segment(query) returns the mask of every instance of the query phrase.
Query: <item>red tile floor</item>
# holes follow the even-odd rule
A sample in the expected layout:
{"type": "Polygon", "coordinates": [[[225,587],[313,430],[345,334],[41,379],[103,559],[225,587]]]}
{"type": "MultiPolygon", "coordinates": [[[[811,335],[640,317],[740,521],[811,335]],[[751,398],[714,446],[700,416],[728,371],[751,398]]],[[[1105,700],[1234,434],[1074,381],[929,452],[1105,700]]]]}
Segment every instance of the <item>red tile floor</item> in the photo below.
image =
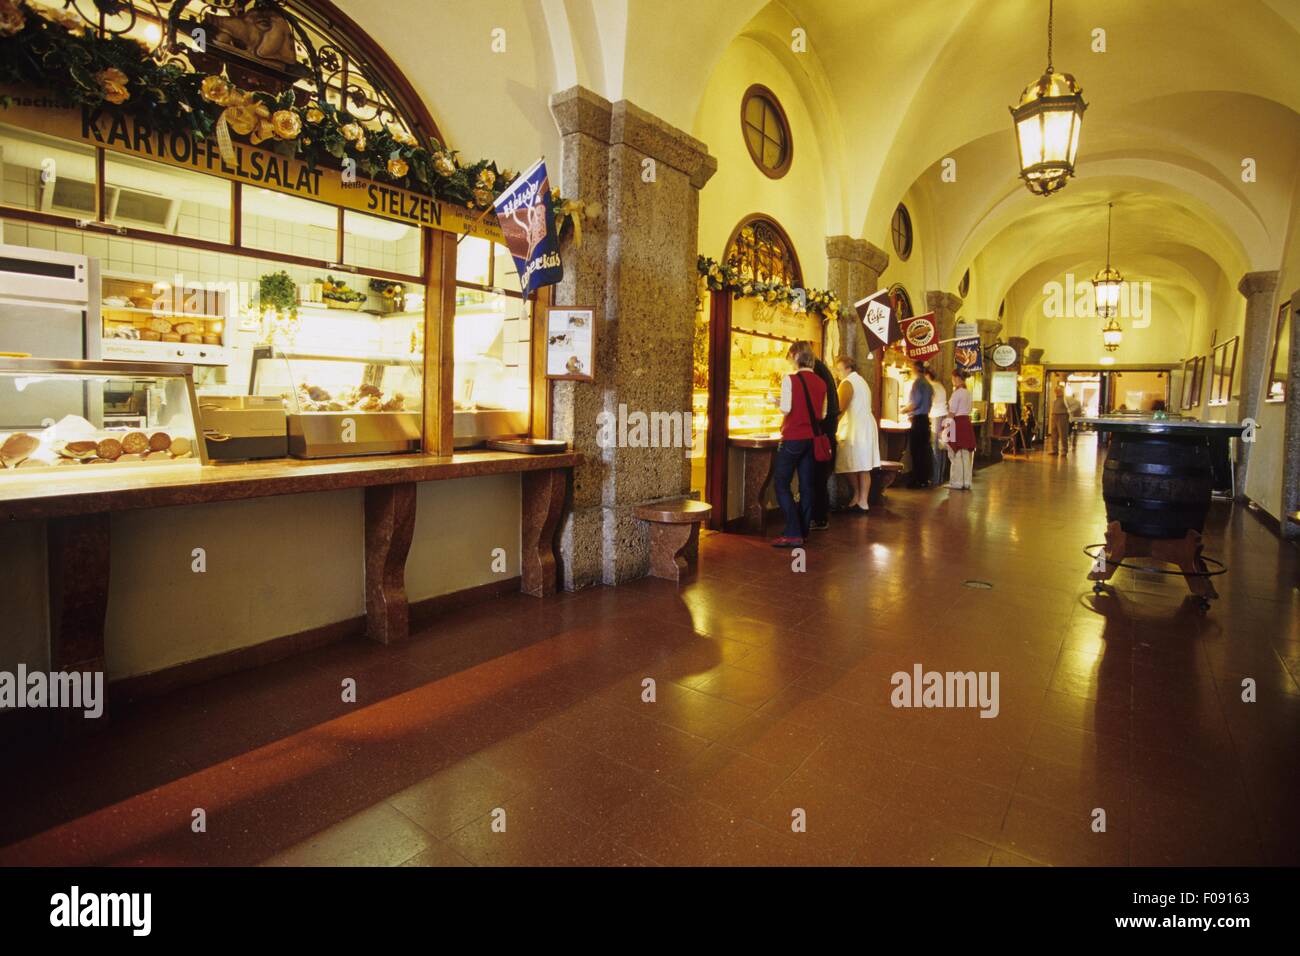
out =
{"type": "Polygon", "coordinates": [[[1102,538],[1099,462],[1087,438],[1067,462],[1037,454],[978,472],[973,493],[895,491],[868,517],[839,516],[811,541],[804,573],[755,537],[706,535],[697,580],[680,588],[652,579],[542,600],[517,596],[454,613],[398,648],[353,641],[121,710],[99,735],[29,761],[0,799],[0,864],[733,865],[761,864],[1010,865],[1061,864],[1295,864],[1300,861],[1300,599],[1297,556],[1240,505],[1215,504],[1208,549],[1230,565],[1210,614],[1199,615],[1180,580],[1120,571],[1113,594],[1093,597],[1081,548],[1102,538]],[[892,708],[890,676],[920,663],[927,670],[998,671],[1001,713],[983,720],[973,710],[892,708]],[[359,702],[341,702],[340,682],[355,678],[359,702]],[[1258,701],[1242,702],[1243,678],[1256,681],[1258,701]],[[642,702],[644,679],[656,680],[656,702],[642,702]],[[196,807],[206,811],[206,832],[191,827],[196,807]],[[962,587],[967,578],[991,582],[990,591],[962,587]],[[1105,832],[1093,832],[1096,810],[1105,810],[1105,832]]]}

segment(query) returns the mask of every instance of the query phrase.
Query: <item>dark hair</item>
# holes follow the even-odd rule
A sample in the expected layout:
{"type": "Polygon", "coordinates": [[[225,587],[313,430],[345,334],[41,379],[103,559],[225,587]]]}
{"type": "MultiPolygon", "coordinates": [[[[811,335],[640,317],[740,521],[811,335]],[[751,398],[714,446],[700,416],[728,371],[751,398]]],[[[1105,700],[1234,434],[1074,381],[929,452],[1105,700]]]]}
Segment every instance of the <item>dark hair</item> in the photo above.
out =
{"type": "Polygon", "coordinates": [[[798,368],[810,368],[814,367],[815,357],[811,343],[804,340],[793,342],[787,354],[793,360],[798,368]]]}
{"type": "Polygon", "coordinates": [[[858,369],[857,362],[853,356],[846,354],[839,354],[835,360],[835,364],[842,365],[855,373],[858,369]]]}
{"type": "Polygon", "coordinates": [[[952,372],[952,376],[959,379],[964,383],[969,378],[969,374],[965,369],[959,368],[955,368],[952,372]]]}
{"type": "Polygon", "coordinates": [[[929,374],[928,368],[925,362],[916,359],[912,364],[915,371],[924,375],[929,374]]]}

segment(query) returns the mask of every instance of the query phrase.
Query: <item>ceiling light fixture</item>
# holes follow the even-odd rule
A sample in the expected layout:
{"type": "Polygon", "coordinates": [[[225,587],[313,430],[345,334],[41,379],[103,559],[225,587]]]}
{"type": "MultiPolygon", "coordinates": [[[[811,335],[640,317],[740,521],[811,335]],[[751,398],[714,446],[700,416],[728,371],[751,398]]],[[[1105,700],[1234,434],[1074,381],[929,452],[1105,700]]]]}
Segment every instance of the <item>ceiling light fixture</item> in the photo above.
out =
{"type": "Polygon", "coordinates": [[[1017,105],[1010,108],[1019,149],[1020,175],[1029,190],[1036,195],[1050,195],[1064,187],[1074,171],[1083,114],[1087,106],[1072,74],[1055,72],[1053,64],[1053,0],[1049,0],[1047,69],[1039,79],[1025,88],[1017,105]]]}

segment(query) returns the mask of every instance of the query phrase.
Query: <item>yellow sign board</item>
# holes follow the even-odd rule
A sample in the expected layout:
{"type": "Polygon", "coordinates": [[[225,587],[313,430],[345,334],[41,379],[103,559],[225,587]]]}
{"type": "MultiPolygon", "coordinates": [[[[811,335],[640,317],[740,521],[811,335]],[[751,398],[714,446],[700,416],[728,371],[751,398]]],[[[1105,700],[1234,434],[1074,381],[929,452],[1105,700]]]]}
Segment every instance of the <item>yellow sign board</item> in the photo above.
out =
{"type": "Polygon", "coordinates": [[[339,169],[320,166],[313,169],[300,160],[235,140],[231,160],[222,159],[215,137],[198,141],[188,134],[167,132],[150,127],[146,118],[113,108],[90,109],[62,100],[55,93],[0,87],[0,96],[9,96],[11,105],[0,111],[0,121],[44,134],[211,175],[408,224],[467,234],[501,242],[505,241],[494,216],[485,215],[405,189],[359,177],[347,183],[339,169]]]}

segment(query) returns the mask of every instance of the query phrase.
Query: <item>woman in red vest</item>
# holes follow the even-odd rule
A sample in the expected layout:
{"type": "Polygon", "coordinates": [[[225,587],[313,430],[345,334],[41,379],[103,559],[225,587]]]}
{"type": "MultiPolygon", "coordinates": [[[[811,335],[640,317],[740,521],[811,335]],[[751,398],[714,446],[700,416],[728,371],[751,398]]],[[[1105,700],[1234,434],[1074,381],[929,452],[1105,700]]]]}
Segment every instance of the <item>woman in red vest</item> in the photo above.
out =
{"type": "Polygon", "coordinates": [[[784,417],[781,428],[781,441],[776,454],[773,479],[777,499],[785,516],[784,534],[773,542],[774,547],[787,548],[801,546],[810,529],[813,509],[815,480],[814,435],[814,417],[819,424],[826,411],[826,385],[813,369],[815,358],[809,343],[799,342],[792,346],[787,356],[794,371],[782,379],[780,407],[784,417]],[[791,490],[791,482],[797,472],[799,483],[799,502],[796,506],[791,490]]]}

